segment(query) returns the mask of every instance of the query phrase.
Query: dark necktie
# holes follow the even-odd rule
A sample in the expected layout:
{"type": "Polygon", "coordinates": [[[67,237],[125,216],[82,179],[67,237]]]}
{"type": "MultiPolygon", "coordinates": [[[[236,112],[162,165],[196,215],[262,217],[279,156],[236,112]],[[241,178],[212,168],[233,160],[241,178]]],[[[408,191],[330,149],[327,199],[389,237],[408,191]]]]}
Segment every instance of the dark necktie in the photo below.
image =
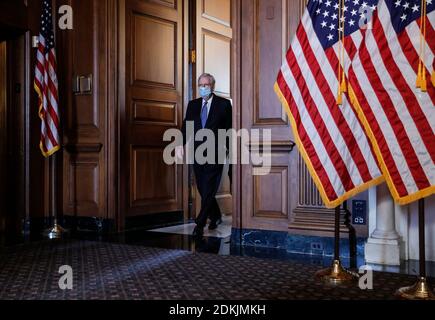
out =
{"type": "Polygon", "coordinates": [[[207,118],[207,102],[206,100],[203,104],[201,112],[201,118],[202,128],[204,128],[206,124],[207,118]]]}

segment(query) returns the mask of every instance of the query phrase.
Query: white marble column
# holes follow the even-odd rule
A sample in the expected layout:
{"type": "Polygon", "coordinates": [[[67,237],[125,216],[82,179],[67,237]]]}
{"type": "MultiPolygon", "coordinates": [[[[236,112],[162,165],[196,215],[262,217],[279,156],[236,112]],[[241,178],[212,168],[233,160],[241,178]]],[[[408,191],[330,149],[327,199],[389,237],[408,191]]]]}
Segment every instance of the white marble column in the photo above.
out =
{"type": "Polygon", "coordinates": [[[376,192],[376,228],[370,236],[365,247],[365,259],[367,263],[390,265],[400,265],[400,241],[399,236],[396,230],[395,221],[395,204],[385,183],[378,186],[376,192]]]}

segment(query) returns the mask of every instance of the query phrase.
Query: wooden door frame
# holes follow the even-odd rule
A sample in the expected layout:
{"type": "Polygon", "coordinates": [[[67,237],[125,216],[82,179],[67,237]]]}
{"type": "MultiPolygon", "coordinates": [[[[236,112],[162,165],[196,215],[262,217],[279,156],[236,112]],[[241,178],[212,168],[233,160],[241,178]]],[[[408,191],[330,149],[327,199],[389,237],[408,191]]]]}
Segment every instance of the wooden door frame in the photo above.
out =
{"type": "MultiPolygon", "coordinates": [[[[113,195],[113,200],[116,213],[116,219],[117,231],[124,230],[126,217],[124,213],[126,197],[125,189],[126,185],[125,170],[122,166],[122,159],[125,146],[123,146],[122,134],[125,130],[125,117],[126,81],[125,77],[126,73],[126,39],[125,35],[126,27],[126,0],[117,0],[117,7],[113,9],[117,18],[117,28],[113,31],[115,40],[114,44],[116,51],[113,58],[115,61],[112,65],[117,66],[116,75],[117,79],[115,92],[118,94],[115,97],[117,109],[113,111],[114,127],[110,132],[114,139],[113,169],[115,173],[115,180],[112,184],[114,185],[113,195]]],[[[231,16],[233,28],[233,37],[231,67],[232,72],[231,77],[231,87],[233,94],[233,126],[235,130],[239,130],[241,126],[240,104],[241,100],[240,87],[240,71],[241,59],[240,55],[241,13],[241,0],[231,0],[231,16]]],[[[188,1],[184,0],[183,5],[184,9],[183,34],[183,117],[185,113],[189,99],[189,74],[188,70],[189,62],[189,6],[188,1]]],[[[233,222],[233,228],[242,228],[241,205],[242,201],[240,154],[240,146],[237,146],[237,155],[238,163],[233,166],[231,191],[233,196],[232,212],[233,222]]],[[[184,217],[186,221],[189,217],[189,203],[188,172],[187,165],[184,165],[183,172],[183,183],[186,187],[183,186],[183,201],[184,217]]],[[[195,71],[192,76],[196,77],[195,71]]]]}
{"type": "Polygon", "coordinates": [[[0,42],[0,182],[0,205],[0,233],[5,232],[6,230],[6,216],[5,196],[4,192],[6,187],[4,181],[6,181],[6,174],[7,152],[6,143],[7,145],[7,120],[6,122],[7,114],[7,63],[7,43],[7,41],[0,42]]]}
{"type": "MultiPolygon", "coordinates": [[[[241,45],[241,0],[231,0],[231,22],[233,34],[231,49],[231,63],[230,67],[231,71],[230,80],[231,92],[233,93],[232,100],[232,109],[233,107],[232,118],[233,128],[237,131],[241,129],[241,115],[240,111],[241,95],[240,93],[241,83],[240,69],[241,63],[240,49],[241,45]]],[[[239,144],[237,144],[237,150],[232,151],[237,153],[237,164],[233,165],[232,172],[232,183],[231,187],[232,203],[232,227],[240,229],[242,226],[242,217],[241,202],[242,204],[241,169],[240,160],[241,148],[239,144]]],[[[199,75],[196,74],[196,68],[193,68],[193,92],[196,92],[196,79],[199,75]]],[[[193,41],[193,45],[196,49],[196,26],[193,26],[195,34],[193,41]]],[[[190,18],[196,21],[196,12],[192,12],[190,18]]],[[[191,1],[193,2],[196,10],[196,1],[191,1]]],[[[195,212],[195,203],[192,210],[195,212]]]]}
{"type": "Polygon", "coordinates": [[[118,108],[117,113],[116,144],[116,150],[117,154],[116,159],[116,180],[117,192],[116,196],[117,202],[116,209],[116,219],[117,231],[122,231],[125,227],[126,213],[125,215],[126,186],[125,170],[121,164],[125,162],[125,143],[123,143],[122,134],[126,129],[125,109],[126,107],[126,57],[126,0],[119,0],[118,5],[118,27],[117,34],[118,70],[118,90],[117,104],[118,108]]]}
{"type": "MultiPolygon", "coordinates": [[[[241,114],[240,110],[241,100],[241,95],[240,91],[242,87],[240,82],[241,80],[241,54],[241,0],[231,0],[231,15],[233,34],[232,44],[231,75],[231,89],[233,93],[233,106],[232,118],[233,128],[237,131],[241,129],[241,114]]],[[[237,143],[237,150],[233,150],[233,152],[237,152],[237,164],[233,165],[232,172],[232,183],[231,190],[233,202],[232,223],[232,228],[241,229],[243,225],[242,212],[241,208],[243,191],[242,193],[241,178],[241,166],[240,162],[241,158],[241,148],[240,143],[237,143]]]]}
{"type": "MultiPolygon", "coordinates": [[[[190,26],[194,30],[195,26],[191,26],[192,17],[195,13],[190,9],[195,8],[194,1],[188,0],[183,0],[183,69],[183,97],[182,118],[184,119],[189,101],[190,101],[190,94],[194,92],[195,88],[191,89],[190,84],[192,80],[194,82],[195,74],[195,69],[192,67],[192,79],[190,79],[189,71],[191,62],[190,59],[190,46],[189,42],[190,38],[190,26]]],[[[183,164],[182,182],[183,184],[183,204],[184,220],[187,221],[192,217],[192,212],[195,206],[195,200],[191,191],[190,177],[191,173],[188,164],[183,164]],[[192,200],[192,206],[189,206],[189,200],[192,200]]],[[[195,39],[193,39],[193,46],[195,46],[195,39]]]]}

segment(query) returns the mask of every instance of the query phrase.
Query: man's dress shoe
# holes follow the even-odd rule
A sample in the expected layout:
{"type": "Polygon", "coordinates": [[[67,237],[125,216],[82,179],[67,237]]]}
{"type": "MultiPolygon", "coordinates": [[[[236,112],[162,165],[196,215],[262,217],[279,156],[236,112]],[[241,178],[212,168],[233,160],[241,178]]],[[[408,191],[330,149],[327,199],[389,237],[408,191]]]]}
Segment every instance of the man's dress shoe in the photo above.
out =
{"type": "Polygon", "coordinates": [[[215,221],[211,221],[208,228],[209,230],[213,230],[217,229],[218,225],[222,223],[222,219],[219,219],[215,221]]]}
{"type": "Polygon", "coordinates": [[[200,237],[203,236],[203,228],[196,226],[195,227],[193,231],[192,236],[196,237],[200,237]]]}

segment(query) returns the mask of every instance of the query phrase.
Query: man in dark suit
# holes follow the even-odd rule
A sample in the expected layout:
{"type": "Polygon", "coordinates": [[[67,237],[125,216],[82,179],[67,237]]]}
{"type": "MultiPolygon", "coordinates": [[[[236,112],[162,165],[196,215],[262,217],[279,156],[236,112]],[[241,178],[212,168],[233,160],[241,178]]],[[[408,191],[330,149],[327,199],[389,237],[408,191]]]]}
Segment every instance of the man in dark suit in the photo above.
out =
{"type": "MultiPolygon", "coordinates": [[[[201,97],[189,102],[182,128],[184,144],[188,141],[186,130],[186,122],[191,121],[194,127],[195,136],[200,129],[210,129],[214,136],[214,161],[207,161],[203,163],[196,158],[193,166],[198,190],[201,196],[201,209],[199,214],[195,221],[196,226],[192,235],[201,237],[208,218],[210,219],[209,230],[215,230],[221,221],[221,213],[215,197],[219,187],[225,160],[229,147],[229,141],[219,141],[218,136],[218,129],[229,130],[232,126],[232,109],[231,102],[227,99],[214,95],[215,79],[212,75],[206,73],[199,76],[198,83],[199,92],[201,97]],[[223,152],[224,158],[221,157],[223,152]]],[[[183,158],[183,145],[176,148],[177,157],[183,158]]],[[[203,141],[194,141],[194,147],[195,152],[205,140],[203,141]]]]}

